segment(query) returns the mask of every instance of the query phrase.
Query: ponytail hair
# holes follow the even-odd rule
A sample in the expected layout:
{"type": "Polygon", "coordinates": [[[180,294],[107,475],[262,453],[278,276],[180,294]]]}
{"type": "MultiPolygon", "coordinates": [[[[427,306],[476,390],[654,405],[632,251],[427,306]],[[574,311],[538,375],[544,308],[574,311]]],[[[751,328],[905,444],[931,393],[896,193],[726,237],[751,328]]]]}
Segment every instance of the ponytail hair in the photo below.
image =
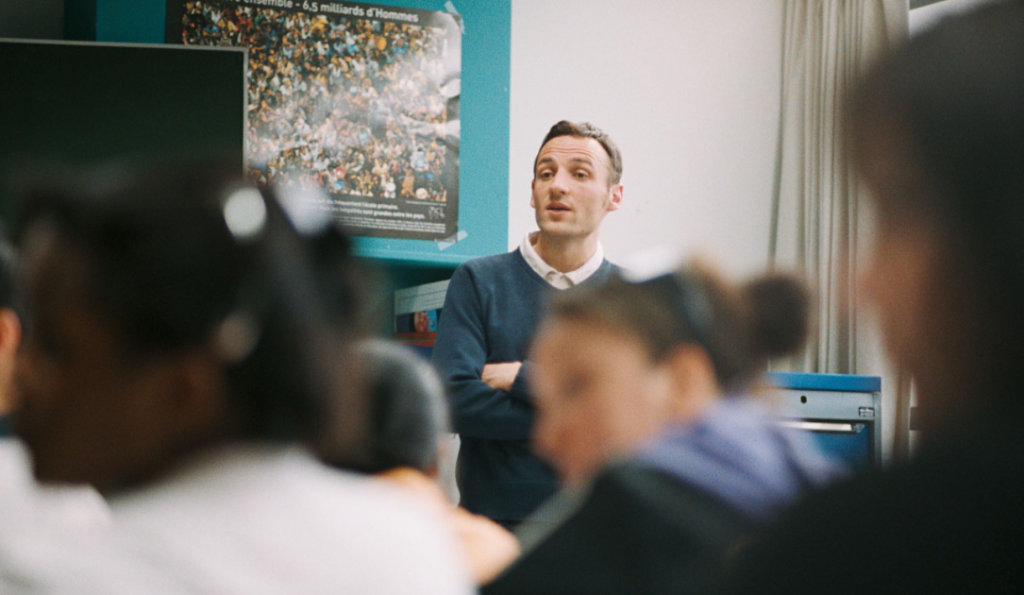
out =
{"type": "Polygon", "coordinates": [[[751,308],[750,351],[762,360],[790,355],[802,348],[808,334],[809,324],[810,301],[806,288],[794,278],[776,274],[772,274],[752,280],[743,287],[743,293],[751,308]]]}
{"type": "Polygon", "coordinates": [[[718,383],[726,393],[742,391],[766,366],[768,359],[792,354],[802,347],[808,333],[810,300],[802,283],[792,277],[773,273],[739,284],[729,282],[707,265],[695,263],[656,276],[637,278],[625,270],[602,285],[578,287],[559,293],[550,306],[549,316],[604,324],[639,338],[652,360],[659,361],[683,344],[697,345],[707,353],[712,363],[718,383]]]}

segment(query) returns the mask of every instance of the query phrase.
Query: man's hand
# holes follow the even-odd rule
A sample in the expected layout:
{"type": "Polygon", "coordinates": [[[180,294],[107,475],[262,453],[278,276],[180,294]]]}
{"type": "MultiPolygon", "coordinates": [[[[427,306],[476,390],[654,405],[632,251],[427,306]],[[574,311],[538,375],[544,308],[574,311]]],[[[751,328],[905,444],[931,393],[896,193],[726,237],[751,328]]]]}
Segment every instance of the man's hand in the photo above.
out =
{"type": "Polygon", "coordinates": [[[495,363],[485,364],[482,370],[481,376],[481,380],[493,389],[507,391],[510,391],[523,362],[508,362],[506,363],[495,363]]]}

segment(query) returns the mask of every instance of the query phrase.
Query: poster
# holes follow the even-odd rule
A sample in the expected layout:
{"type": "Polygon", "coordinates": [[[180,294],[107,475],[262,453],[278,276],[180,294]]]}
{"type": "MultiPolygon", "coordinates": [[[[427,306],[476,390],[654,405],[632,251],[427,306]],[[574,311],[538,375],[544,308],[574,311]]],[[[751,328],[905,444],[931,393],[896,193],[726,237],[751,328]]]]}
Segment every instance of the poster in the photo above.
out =
{"type": "Polygon", "coordinates": [[[247,163],[251,174],[268,183],[321,188],[328,194],[310,193],[307,198],[358,235],[418,239],[444,239],[458,232],[461,53],[461,35],[458,17],[449,13],[347,2],[313,2],[301,0],[167,0],[167,41],[189,45],[228,45],[248,48],[247,163]]]}

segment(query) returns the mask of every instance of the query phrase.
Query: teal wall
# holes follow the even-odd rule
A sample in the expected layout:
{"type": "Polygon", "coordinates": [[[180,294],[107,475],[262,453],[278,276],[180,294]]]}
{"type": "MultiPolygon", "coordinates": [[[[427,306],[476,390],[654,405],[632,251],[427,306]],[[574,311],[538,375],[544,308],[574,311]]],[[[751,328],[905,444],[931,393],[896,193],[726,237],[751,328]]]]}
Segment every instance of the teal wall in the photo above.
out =
{"type": "MultiPolygon", "coordinates": [[[[470,258],[507,251],[508,229],[508,195],[509,99],[511,32],[511,0],[453,0],[465,24],[462,53],[459,229],[466,237],[451,245],[433,241],[378,238],[357,238],[357,250],[361,255],[401,265],[451,267],[470,258]]],[[[67,34],[72,38],[109,42],[160,43],[164,42],[166,2],[162,0],[67,0],[67,34]],[[87,22],[94,13],[95,23],[87,22]]],[[[375,4],[439,11],[444,10],[444,0],[378,0],[375,4]]]]}

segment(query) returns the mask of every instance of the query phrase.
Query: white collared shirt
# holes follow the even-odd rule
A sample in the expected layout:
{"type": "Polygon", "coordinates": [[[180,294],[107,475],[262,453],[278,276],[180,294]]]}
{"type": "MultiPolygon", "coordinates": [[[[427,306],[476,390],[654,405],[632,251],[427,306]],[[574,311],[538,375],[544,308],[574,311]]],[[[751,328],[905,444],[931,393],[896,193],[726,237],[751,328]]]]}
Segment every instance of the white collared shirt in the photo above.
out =
{"type": "Polygon", "coordinates": [[[594,254],[578,269],[565,273],[556,270],[543,260],[536,251],[533,245],[540,232],[533,232],[526,235],[520,247],[520,251],[527,264],[548,283],[557,289],[566,289],[583,282],[599,269],[604,259],[604,253],[602,245],[598,243],[594,254]]]}

